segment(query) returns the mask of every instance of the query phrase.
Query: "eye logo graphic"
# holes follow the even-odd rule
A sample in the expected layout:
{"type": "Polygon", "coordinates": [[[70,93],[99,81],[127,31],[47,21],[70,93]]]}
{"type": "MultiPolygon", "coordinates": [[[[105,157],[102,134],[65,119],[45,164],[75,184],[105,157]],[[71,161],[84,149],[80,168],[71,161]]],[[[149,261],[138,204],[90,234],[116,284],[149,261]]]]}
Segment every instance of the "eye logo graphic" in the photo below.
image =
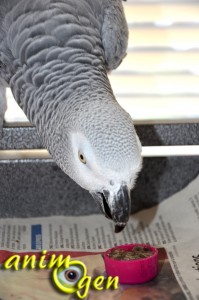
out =
{"type": "Polygon", "coordinates": [[[52,279],[56,287],[62,292],[67,294],[71,294],[75,293],[78,298],[83,299],[88,295],[89,290],[91,287],[96,290],[100,291],[104,289],[110,289],[108,288],[118,289],[118,277],[113,278],[110,276],[105,280],[104,276],[100,276],[96,277],[92,282],[91,276],[87,276],[87,268],[83,262],[74,260],[69,263],[67,268],[63,266],[59,268],[54,268],[52,272],[52,279]]]}
{"type": "Polygon", "coordinates": [[[62,267],[60,268],[55,268],[52,273],[52,277],[53,281],[58,288],[63,292],[69,294],[75,293],[78,289],[77,284],[79,280],[85,277],[87,273],[86,266],[80,261],[73,261],[69,263],[69,267],[67,268],[62,267]]]}

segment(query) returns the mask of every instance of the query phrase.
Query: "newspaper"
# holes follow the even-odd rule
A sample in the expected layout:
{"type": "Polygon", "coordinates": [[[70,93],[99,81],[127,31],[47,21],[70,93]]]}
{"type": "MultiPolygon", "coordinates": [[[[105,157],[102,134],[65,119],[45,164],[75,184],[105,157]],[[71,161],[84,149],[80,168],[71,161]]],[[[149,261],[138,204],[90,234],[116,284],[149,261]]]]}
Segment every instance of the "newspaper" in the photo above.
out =
{"type": "MultiPolygon", "coordinates": [[[[142,290],[142,296],[139,296],[139,286],[136,291],[131,288],[122,288],[118,291],[102,291],[92,297],[92,292],[88,299],[142,299],[144,293],[154,295],[146,299],[157,299],[161,300],[168,299],[193,299],[199,300],[199,176],[184,189],[153,208],[147,209],[132,215],[125,229],[120,234],[115,234],[113,223],[101,215],[95,215],[76,217],[68,217],[62,216],[39,218],[17,219],[0,219],[0,262],[2,266],[6,259],[14,253],[37,253],[38,257],[44,249],[48,252],[45,258],[52,253],[69,253],[73,257],[79,257],[88,264],[91,273],[95,271],[104,272],[104,265],[101,253],[114,246],[129,243],[147,243],[159,247],[160,259],[164,258],[167,263],[161,268],[162,275],[152,284],[144,287],[142,290]],[[169,278],[173,286],[169,287],[169,283],[165,282],[165,278],[169,278]],[[150,287],[156,285],[155,293],[150,287]],[[128,298],[128,293],[133,296],[128,298]],[[174,280],[177,280],[175,287],[174,280]],[[172,271],[169,270],[171,264],[172,271]],[[169,297],[168,293],[173,293],[169,297]],[[171,277],[174,272],[175,276],[171,277]]],[[[16,286],[27,278],[27,271],[24,276],[24,271],[20,273],[1,269],[0,272],[0,300],[18,299],[16,286]],[[11,286],[12,281],[15,287],[12,292],[11,286]]],[[[52,286],[42,290],[45,285],[43,284],[36,290],[41,292],[37,298],[34,290],[34,297],[28,296],[23,297],[20,291],[20,299],[69,299],[73,299],[71,295],[61,295],[55,292],[52,294],[52,286]]],[[[49,275],[45,275],[44,269],[39,271],[32,273],[31,283],[33,284],[38,273],[38,281],[42,282],[40,278],[48,280],[49,275]]]]}

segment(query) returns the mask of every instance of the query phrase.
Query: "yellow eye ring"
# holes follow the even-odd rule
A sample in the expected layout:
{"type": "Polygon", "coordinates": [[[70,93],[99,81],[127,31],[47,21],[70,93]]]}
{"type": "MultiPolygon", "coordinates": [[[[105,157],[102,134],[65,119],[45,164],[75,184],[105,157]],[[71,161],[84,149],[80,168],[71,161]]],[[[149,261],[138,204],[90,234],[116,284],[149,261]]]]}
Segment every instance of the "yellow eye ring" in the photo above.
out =
{"type": "Polygon", "coordinates": [[[78,154],[79,159],[82,163],[86,164],[86,159],[84,155],[79,151],[78,154]]]}
{"type": "Polygon", "coordinates": [[[66,268],[63,266],[59,268],[54,267],[52,274],[52,279],[55,284],[55,286],[63,292],[69,294],[71,294],[77,291],[77,287],[76,284],[71,286],[66,283],[63,282],[61,278],[60,280],[59,274],[62,272],[67,271],[68,268],[70,268],[79,267],[80,270],[82,270],[82,272],[81,276],[78,281],[82,278],[86,276],[87,272],[87,269],[84,263],[83,262],[74,260],[75,261],[71,261],[66,269],[67,270],[63,270],[66,268]]]}

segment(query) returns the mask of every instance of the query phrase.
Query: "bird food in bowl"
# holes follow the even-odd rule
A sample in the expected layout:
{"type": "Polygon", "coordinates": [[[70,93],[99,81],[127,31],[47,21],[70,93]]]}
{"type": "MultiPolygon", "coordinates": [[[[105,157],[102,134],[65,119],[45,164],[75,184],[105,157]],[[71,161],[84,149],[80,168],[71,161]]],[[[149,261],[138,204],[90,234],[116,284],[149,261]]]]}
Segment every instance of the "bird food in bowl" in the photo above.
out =
{"type": "Polygon", "coordinates": [[[149,281],[155,277],[156,277],[158,270],[158,250],[151,246],[144,244],[125,244],[127,245],[118,246],[113,248],[106,251],[104,255],[104,259],[107,275],[112,277],[119,276],[119,283],[130,284],[136,284],[143,283],[149,281]]]}

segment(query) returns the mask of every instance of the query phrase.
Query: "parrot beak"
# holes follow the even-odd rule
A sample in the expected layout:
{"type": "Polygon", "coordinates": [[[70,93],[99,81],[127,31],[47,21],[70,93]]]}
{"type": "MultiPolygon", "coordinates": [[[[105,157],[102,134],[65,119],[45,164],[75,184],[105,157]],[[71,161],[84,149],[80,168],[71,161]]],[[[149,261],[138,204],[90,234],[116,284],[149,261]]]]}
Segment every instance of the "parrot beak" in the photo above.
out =
{"type": "Polygon", "coordinates": [[[108,191],[107,190],[103,190],[103,192],[90,192],[94,199],[100,207],[100,208],[104,214],[107,218],[112,219],[115,224],[115,233],[118,233],[123,230],[126,225],[127,221],[128,221],[131,209],[131,205],[130,192],[127,186],[126,185],[122,185],[118,191],[116,193],[112,194],[108,191]]]}

